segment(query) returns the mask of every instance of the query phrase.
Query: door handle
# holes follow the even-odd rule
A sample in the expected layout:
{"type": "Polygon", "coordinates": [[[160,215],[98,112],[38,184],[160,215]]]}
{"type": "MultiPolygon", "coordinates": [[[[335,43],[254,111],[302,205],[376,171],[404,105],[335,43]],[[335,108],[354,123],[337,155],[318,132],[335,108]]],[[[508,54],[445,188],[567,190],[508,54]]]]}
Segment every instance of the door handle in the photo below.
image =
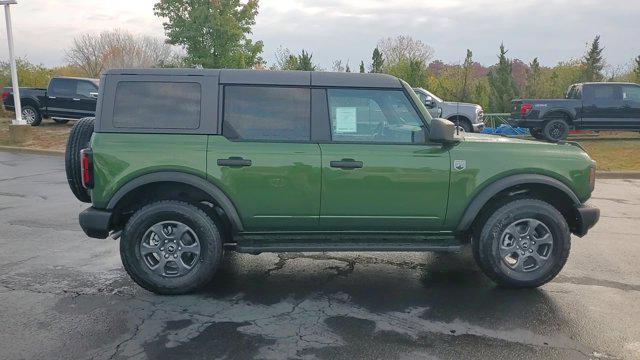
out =
{"type": "Polygon", "coordinates": [[[56,96],[50,96],[47,98],[52,99],[56,99],[56,96]]]}
{"type": "Polygon", "coordinates": [[[78,98],[73,98],[74,101],[79,101],[82,99],[78,98]]]}
{"type": "Polygon", "coordinates": [[[363,162],[361,161],[357,161],[353,159],[343,159],[339,161],[330,161],[330,166],[334,168],[349,169],[353,169],[362,168],[363,166],[363,162]]]}
{"type": "Polygon", "coordinates": [[[227,159],[218,159],[217,161],[217,165],[219,166],[236,167],[243,167],[250,166],[252,165],[252,161],[248,159],[244,159],[241,157],[230,157],[227,159]]]}

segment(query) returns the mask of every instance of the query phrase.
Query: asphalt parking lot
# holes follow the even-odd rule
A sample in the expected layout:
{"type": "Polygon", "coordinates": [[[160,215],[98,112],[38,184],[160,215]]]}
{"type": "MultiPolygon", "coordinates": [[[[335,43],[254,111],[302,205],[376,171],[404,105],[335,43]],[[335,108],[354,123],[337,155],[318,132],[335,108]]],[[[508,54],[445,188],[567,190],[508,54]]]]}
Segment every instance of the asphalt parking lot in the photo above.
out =
{"type": "Polygon", "coordinates": [[[555,358],[562,359],[605,358],[640,359],[640,180],[598,180],[592,203],[601,208],[603,217],[594,230],[582,239],[574,237],[568,265],[554,281],[537,290],[507,290],[497,288],[478,271],[468,253],[445,255],[414,253],[353,253],[226,255],[225,262],[214,282],[204,291],[190,296],[164,297],[151,294],[133,284],[121,267],[117,241],[88,239],[79,228],[76,215],[87,205],[77,202],[67,187],[62,157],[58,157],[0,152],[0,359],[92,358],[97,359],[144,358],[154,359],[197,358],[409,359],[414,358],[462,359],[467,358],[555,358]]]}

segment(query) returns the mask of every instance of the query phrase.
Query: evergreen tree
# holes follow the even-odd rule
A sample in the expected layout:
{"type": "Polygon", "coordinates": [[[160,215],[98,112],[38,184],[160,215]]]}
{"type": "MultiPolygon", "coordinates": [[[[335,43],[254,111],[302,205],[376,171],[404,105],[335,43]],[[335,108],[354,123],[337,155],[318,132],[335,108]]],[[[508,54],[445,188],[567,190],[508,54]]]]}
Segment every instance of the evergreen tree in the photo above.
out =
{"type": "Polygon", "coordinates": [[[359,67],[359,71],[360,73],[364,73],[366,72],[364,63],[362,60],[359,67]]]}
{"type": "Polygon", "coordinates": [[[311,71],[315,71],[318,67],[312,63],[312,57],[313,55],[308,53],[304,50],[302,50],[301,54],[298,56],[297,61],[298,65],[296,69],[294,70],[311,71]]]}
{"type": "Polygon", "coordinates": [[[163,26],[169,44],[183,46],[186,50],[185,63],[190,66],[201,66],[205,68],[249,68],[264,62],[260,56],[263,46],[261,41],[254,42],[248,38],[258,12],[258,0],[249,0],[243,4],[238,0],[160,0],[154,6],[154,14],[159,17],[164,18],[163,26]]]}
{"type": "Polygon", "coordinates": [[[471,82],[471,73],[473,69],[472,51],[467,48],[467,53],[462,68],[461,80],[460,85],[460,89],[458,92],[458,97],[459,101],[469,101],[470,96],[471,82]]]}
{"type": "Polygon", "coordinates": [[[373,51],[372,58],[371,73],[382,73],[383,71],[384,62],[382,54],[378,48],[377,46],[373,51]]]}
{"type": "Polygon", "coordinates": [[[539,62],[537,56],[529,65],[529,69],[527,72],[527,77],[525,87],[525,92],[527,97],[531,97],[536,98],[541,96],[539,89],[541,84],[541,70],[539,62]]]}
{"type": "Polygon", "coordinates": [[[640,83],[640,54],[639,56],[635,58],[634,62],[635,62],[634,70],[633,73],[634,71],[635,82],[640,83]]]}
{"type": "Polygon", "coordinates": [[[518,96],[518,89],[513,78],[512,71],[512,61],[506,57],[507,51],[504,46],[504,44],[500,44],[500,53],[498,56],[499,62],[493,67],[489,73],[489,85],[491,90],[489,100],[489,107],[491,112],[509,112],[511,109],[511,101],[518,96]]]}
{"type": "Polygon", "coordinates": [[[600,45],[600,37],[601,36],[597,35],[591,44],[590,48],[583,58],[582,62],[584,67],[583,81],[601,81],[604,77],[602,73],[604,66],[604,60],[602,54],[604,49],[600,45]]]}

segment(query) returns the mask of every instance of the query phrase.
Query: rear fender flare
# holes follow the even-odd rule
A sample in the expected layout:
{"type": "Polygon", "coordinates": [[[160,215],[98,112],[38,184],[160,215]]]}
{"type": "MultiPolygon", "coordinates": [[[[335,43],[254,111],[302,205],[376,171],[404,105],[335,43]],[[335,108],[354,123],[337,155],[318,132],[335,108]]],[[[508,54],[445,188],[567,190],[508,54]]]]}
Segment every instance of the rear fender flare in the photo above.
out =
{"type": "Polygon", "coordinates": [[[170,182],[181,183],[195,187],[201,190],[211,196],[225,212],[229,218],[235,232],[243,232],[243,226],[239,215],[234,204],[224,192],[215,185],[198,176],[180,172],[156,172],[143,175],[136,178],[128,182],[117,190],[108,203],[107,210],[113,210],[122,198],[135,189],[148,184],[162,182],[170,182]]]}

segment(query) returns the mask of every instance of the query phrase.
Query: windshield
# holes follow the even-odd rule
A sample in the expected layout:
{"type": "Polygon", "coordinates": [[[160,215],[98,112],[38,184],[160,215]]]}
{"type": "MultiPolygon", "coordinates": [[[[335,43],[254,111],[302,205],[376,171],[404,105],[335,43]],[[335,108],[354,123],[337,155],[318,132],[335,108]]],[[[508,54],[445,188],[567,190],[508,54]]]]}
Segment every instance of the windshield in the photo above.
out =
{"type": "Polygon", "coordinates": [[[427,123],[430,126],[431,122],[432,117],[422,102],[409,84],[402,80],[400,80],[403,86],[412,99],[412,100],[418,109],[423,118],[427,123]]]}

